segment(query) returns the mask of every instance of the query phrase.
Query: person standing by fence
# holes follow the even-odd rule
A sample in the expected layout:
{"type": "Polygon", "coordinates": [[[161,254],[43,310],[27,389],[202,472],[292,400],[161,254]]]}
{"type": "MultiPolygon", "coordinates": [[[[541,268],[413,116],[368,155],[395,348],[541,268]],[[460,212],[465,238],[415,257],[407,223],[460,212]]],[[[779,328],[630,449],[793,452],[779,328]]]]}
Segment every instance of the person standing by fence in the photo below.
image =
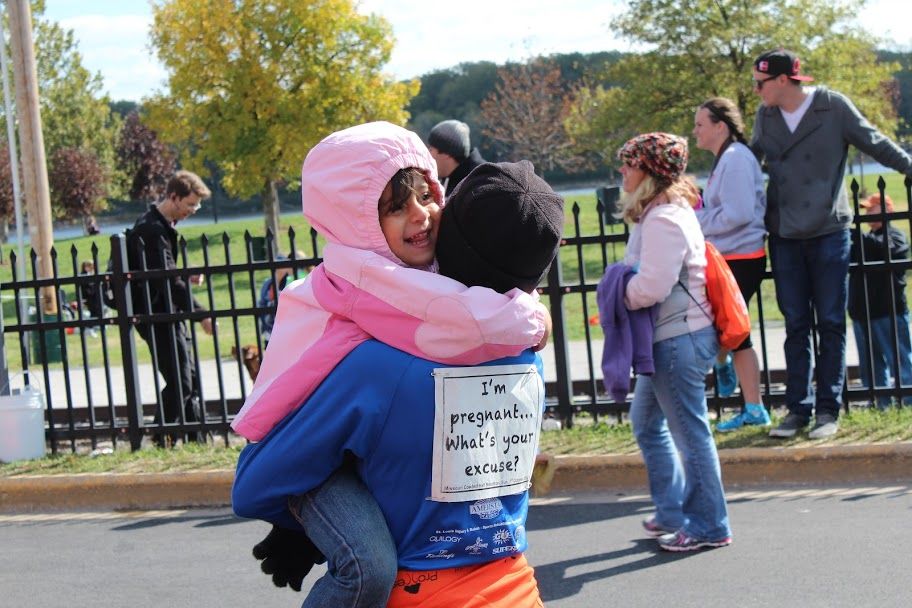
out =
{"type": "MultiPolygon", "coordinates": [[[[905,292],[906,285],[905,270],[889,270],[885,268],[861,268],[862,256],[865,263],[886,261],[888,252],[891,261],[907,260],[909,256],[909,244],[906,235],[900,230],[892,226],[887,227],[881,222],[870,222],[870,231],[860,233],[860,239],[852,232],[851,262],[860,265],[853,269],[849,278],[849,315],[852,320],[859,360],[860,374],[864,387],[890,387],[890,375],[895,373],[898,361],[901,385],[912,385],[912,347],[909,328],[910,317],[905,292]],[[873,370],[869,356],[869,332],[873,370]],[[895,341],[893,328],[894,314],[896,325],[895,341]],[[867,309],[865,302],[865,283],[867,287],[867,309]],[[870,382],[872,370],[874,383],[870,382]]],[[[885,195],[882,202],[880,194],[873,194],[859,204],[869,216],[894,211],[893,200],[885,195]]],[[[876,397],[877,405],[883,409],[891,404],[890,397],[885,395],[876,397]]],[[[901,401],[906,405],[912,405],[912,397],[906,397],[901,401]]]]}
{"type": "Polygon", "coordinates": [[[912,158],[874,127],[860,113],[846,96],[825,87],[805,88],[801,84],[814,79],[800,72],[800,60],[794,53],[781,49],[761,54],[753,64],[754,89],[763,101],[757,112],[750,146],[761,162],[765,162],[769,175],[766,219],[772,270],[779,307],[785,320],[786,398],[789,413],[769,436],[790,438],[809,424],[812,413],[817,416],[809,437],[813,439],[829,437],[838,432],[838,419],[845,379],[846,315],[847,310],[851,212],[844,182],[848,148],[851,144],[881,164],[912,176],[912,158]],[[811,384],[811,327],[814,316],[820,343],[816,366],[816,396],[811,384]]]}
{"type": "MultiPolygon", "coordinates": [[[[758,292],[766,267],[764,214],[766,207],[763,178],[759,164],[746,144],[743,120],[735,104],[730,99],[715,97],[704,102],[696,111],[693,134],[698,148],[713,152],[714,163],[703,194],[703,207],[695,212],[704,235],[723,255],[730,267],[746,303],[758,292]]],[[[741,413],[718,424],[716,429],[721,432],[729,432],[747,425],[767,426],[771,424],[769,415],[761,400],[759,359],[749,336],[734,350],[733,361],[746,407],[741,413]]]]}
{"type": "MultiPolygon", "coordinates": [[[[104,305],[101,293],[101,281],[96,279],[85,283],[80,287],[81,293],[81,305],[86,316],[96,319],[102,319],[104,316],[104,305]]],[[[87,260],[80,263],[80,276],[97,277],[94,261],[87,260]]],[[[87,333],[94,337],[97,333],[95,327],[89,327],[87,333]]]]}
{"type": "MultiPolygon", "coordinates": [[[[168,181],[164,200],[154,204],[137,220],[127,238],[128,258],[131,269],[175,269],[178,255],[176,224],[196,212],[211,193],[199,176],[188,171],[179,171],[168,181]]],[[[161,391],[161,405],[164,423],[197,422],[202,416],[199,381],[191,355],[189,338],[184,321],[172,321],[136,324],[137,331],[148,344],[158,371],[164,378],[165,384],[161,391]]],[[[133,282],[132,291],[135,314],[177,313],[204,310],[203,306],[192,296],[189,283],[179,276],[165,279],[152,279],[133,282]]],[[[199,322],[206,334],[212,334],[212,320],[207,318],[199,322]]],[[[166,434],[157,432],[154,439],[159,446],[164,447],[166,434]]],[[[189,433],[187,439],[200,440],[201,434],[189,433]]],[[[169,436],[172,445],[179,435],[170,432],[169,436]]],[[[161,415],[156,414],[156,423],[162,423],[161,415]]]]}

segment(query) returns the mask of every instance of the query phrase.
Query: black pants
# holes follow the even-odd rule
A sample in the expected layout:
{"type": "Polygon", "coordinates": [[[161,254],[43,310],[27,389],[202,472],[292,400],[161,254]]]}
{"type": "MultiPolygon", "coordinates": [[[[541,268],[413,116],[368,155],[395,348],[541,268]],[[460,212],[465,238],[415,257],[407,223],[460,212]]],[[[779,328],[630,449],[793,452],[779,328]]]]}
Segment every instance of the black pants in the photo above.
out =
{"type": "MultiPolygon", "coordinates": [[[[190,353],[190,342],[184,322],[137,326],[137,331],[147,343],[153,355],[156,369],[163,376],[165,384],[160,393],[164,422],[172,423],[181,422],[180,413],[183,409],[184,422],[198,422],[200,418],[200,385],[190,353]]],[[[188,440],[195,441],[204,436],[195,432],[185,434],[188,440]]],[[[163,444],[163,435],[156,434],[155,439],[156,443],[163,444]]],[[[156,425],[161,424],[161,415],[157,411],[155,419],[156,425]]],[[[171,433],[172,443],[179,435],[171,433]]]]}

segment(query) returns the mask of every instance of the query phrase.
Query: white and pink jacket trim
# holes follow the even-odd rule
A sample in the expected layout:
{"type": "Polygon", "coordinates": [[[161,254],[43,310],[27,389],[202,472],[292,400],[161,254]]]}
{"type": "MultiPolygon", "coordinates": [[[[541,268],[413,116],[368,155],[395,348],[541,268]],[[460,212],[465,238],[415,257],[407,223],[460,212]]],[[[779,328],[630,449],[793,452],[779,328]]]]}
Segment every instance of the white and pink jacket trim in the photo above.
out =
{"type": "Polygon", "coordinates": [[[503,295],[486,288],[467,287],[451,279],[426,271],[401,267],[371,252],[330,244],[326,248],[324,262],[307,277],[293,283],[281,292],[274,331],[255,385],[232,425],[235,431],[253,442],[262,439],[279,421],[302,404],[329,373],[353,348],[372,337],[419,357],[450,364],[471,365],[516,354],[542,340],[546,313],[536,297],[516,289],[503,295]]]}
{"type": "Polygon", "coordinates": [[[357,126],[330,135],[311,150],[302,168],[302,198],[304,215],[327,241],[323,263],[305,278],[288,285],[280,294],[274,328],[255,385],[232,424],[234,430],[249,440],[259,441],[282,419],[302,405],[334,367],[357,346],[372,337],[413,355],[447,364],[471,365],[516,354],[539,343],[544,335],[546,311],[536,296],[515,289],[504,295],[480,286],[472,288],[424,269],[407,268],[391,252],[379,225],[377,204],[384,187],[397,170],[413,166],[424,172],[439,203],[443,203],[435,162],[416,134],[389,123],[377,122],[357,126]]]}

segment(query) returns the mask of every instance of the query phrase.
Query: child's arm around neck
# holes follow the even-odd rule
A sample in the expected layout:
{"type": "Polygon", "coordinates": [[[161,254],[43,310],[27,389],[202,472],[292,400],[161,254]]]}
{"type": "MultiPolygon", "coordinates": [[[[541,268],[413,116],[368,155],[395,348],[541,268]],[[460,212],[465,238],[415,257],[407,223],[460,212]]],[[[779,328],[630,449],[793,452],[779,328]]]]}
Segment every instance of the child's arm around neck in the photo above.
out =
{"type": "Polygon", "coordinates": [[[286,416],[302,405],[333,368],[354,348],[371,337],[416,356],[447,364],[472,365],[514,355],[543,342],[549,317],[537,296],[515,289],[504,295],[487,288],[469,287],[441,275],[396,265],[376,253],[329,243],[324,252],[324,262],[306,280],[294,282],[280,294],[277,315],[267,351],[254,387],[232,424],[233,430],[252,441],[259,441],[286,416]]]}
{"type": "Polygon", "coordinates": [[[515,289],[504,295],[483,287],[469,287],[443,276],[416,269],[399,266],[374,253],[338,245],[328,245],[325,254],[326,271],[349,282],[355,290],[349,298],[340,298],[338,303],[345,308],[331,311],[349,318],[371,336],[385,343],[420,357],[448,364],[472,365],[519,353],[528,348],[539,345],[546,333],[548,314],[536,295],[515,289]]]}

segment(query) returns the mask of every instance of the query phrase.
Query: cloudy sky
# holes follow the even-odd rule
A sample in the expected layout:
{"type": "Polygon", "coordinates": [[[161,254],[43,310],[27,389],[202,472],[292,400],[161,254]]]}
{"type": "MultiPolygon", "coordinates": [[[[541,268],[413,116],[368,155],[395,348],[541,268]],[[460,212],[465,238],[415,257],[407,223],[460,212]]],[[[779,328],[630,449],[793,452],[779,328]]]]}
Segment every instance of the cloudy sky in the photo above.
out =
{"type": "MultiPolygon", "coordinates": [[[[609,28],[610,19],[627,4],[622,0],[460,0],[454,3],[398,0],[361,0],[362,11],[380,13],[393,24],[397,43],[388,70],[398,78],[409,78],[466,61],[491,60],[499,63],[532,55],[580,51],[629,50],[627,43],[613,38],[609,28]]],[[[151,13],[148,0],[46,0],[47,17],[74,31],[87,68],[102,73],[106,89],[113,99],[138,99],[163,86],[165,73],[150,50],[147,33],[151,23],[151,13]]],[[[859,18],[863,28],[890,41],[891,45],[902,50],[912,50],[912,31],[907,26],[912,20],[912,3],[908,0],[868,0],[868,7],[859,18]]]]}

